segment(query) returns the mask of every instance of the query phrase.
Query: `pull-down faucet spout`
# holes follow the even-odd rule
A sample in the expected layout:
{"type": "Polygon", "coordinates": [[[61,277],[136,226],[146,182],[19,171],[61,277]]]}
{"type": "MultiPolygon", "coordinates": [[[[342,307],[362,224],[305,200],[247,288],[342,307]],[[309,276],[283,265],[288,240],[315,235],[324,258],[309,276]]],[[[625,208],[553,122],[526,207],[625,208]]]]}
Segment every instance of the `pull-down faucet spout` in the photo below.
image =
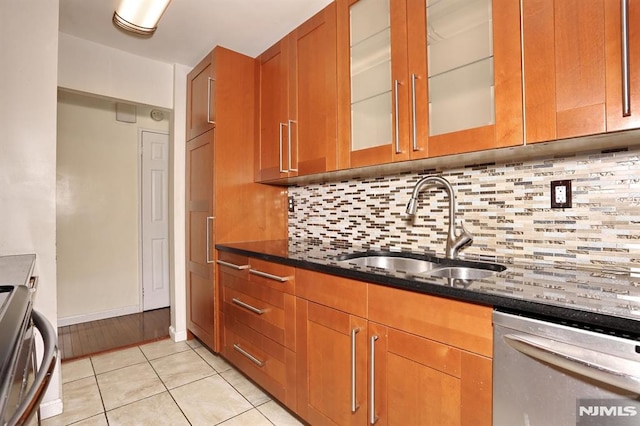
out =
{"type": "Polygon", "coordinates": [[[457,259],[458,251],[463,247],[471,243],[473,239],[473,235],[465,229],[463,221],[461,225],[462,230],[460,234],[456,235],[455,213],[456,209],[456,204],[454,190],[450,183],[444,178],[437,176],[427,176],[418,181],[414,188],[406,209],[406,213],[413,217],[416,213],[418,202],[418,196],[426,185],[437,184],[445,189],[449,200],[449,215],[448,232],[445,251],[446,258],[451,259],[457,259]]]}

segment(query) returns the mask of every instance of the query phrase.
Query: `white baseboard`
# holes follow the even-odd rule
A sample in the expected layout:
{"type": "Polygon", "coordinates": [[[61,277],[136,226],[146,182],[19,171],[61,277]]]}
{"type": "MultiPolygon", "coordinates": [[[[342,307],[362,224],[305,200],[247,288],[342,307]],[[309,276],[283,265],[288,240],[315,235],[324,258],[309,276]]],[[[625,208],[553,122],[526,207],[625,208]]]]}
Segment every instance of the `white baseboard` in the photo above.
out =
{"type": "Polygon", "coordinates": [[[61,398],[55,400],[40,404],[40,411],[41,419],[49,418],[63,413],[63,402],[61,398]]]}
{"type": "Polygon", "coordinates": [[[66,326],[81,323],[116,317],[140,312],[140,305],[130,306],[111,310],[94,313],[58,318],[58,327],[66,326]]]}
{"type": "Polygon", "coordinates": [[[173,326],[170,326],[169,329],[170,336],[173,341],[176,342],[186,341],[187,339],[187,330],[183,331],[177,332],[173,326]]]}

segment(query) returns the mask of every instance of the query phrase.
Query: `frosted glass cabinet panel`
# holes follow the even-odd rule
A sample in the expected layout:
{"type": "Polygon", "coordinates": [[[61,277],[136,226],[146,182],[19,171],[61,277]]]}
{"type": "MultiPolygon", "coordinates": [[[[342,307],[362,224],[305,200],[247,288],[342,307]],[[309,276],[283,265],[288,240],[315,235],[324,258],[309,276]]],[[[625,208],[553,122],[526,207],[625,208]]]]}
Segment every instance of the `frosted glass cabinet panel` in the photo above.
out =
{"type": "Polygon", "coordinates": [[[430,136],[495,124],[492,4],[491,0],[427,0],[427,40],[429,107],[429,132],[430,136]]]}
{"type": "Polygon", "coordinates": [[[392,136],[391,49],[389,0],[361,0],[351,6],[349,11],[350,21],[351,95],[351,150],[355,151],[390,144],[392,136]]]}
{"type": "Polygon", "coordinates": [[[419,159],[512,146],[523,143],[523,94],[522,85],[521,0],[335,0],[338,6],[339,108],[339,168],[349,168],[419,159]]]}

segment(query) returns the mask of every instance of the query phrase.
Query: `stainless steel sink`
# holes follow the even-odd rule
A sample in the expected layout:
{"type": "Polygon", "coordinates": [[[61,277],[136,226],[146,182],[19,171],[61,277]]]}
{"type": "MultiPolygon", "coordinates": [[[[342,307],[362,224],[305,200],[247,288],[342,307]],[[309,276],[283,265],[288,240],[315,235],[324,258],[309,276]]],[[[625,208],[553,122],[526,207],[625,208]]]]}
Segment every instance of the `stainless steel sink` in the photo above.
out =
{"type": "Polygon", "coordinates": [[[462,266],[452,266],[448,267],[442,267],[429,272],[429,275],[463,280],[473,280],[485,278],[495,274],[498,271],[462,266]]]}
{"type": "Polygon", "coordinates": [[[471,262],[467,261],[444,259],[411,253],[401,252],[389,252],[371,251],[349,254],[340,256],[336,259],[339,265],[347,267],[356,267],[387,270],[387,271],[426,276],[441,277],[467,281],[485,278],[507,269],[503,265],[490,263],[471,262]]]}
{"type": "Polygon", "coordinates": [[[414,274],[423,273],[431,270],[439,265],[436,263],[421,259],[389,255],[366,255],[364,256],[345,259],[338,262],[341,264],[348,264],[356,266],[377,268],[414,274]]]}

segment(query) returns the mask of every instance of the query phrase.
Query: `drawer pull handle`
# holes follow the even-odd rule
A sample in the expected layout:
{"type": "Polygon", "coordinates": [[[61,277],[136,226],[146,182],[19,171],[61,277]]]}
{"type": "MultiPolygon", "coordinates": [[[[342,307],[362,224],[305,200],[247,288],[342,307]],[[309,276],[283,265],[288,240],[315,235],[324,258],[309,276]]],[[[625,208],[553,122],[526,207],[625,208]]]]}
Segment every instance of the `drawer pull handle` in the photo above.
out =
{"type": "Polygon", "coordinates": [[[282,277],[267,273],[252,269],[249,269],[250,274],[252,274],[266,278],[274,280],[280,282],[285,282],[289,280],[291,278],[287,277],[282,277]]]}
{"type": "Polygon", "coordinates": [[[234,344],[233,347],[235,350],[260,367],[264,366],[265,362],[260,360],[246,351],[238,344],[234,344]]]}
{"type": "Polygon", "coordinates": [[[244,270],[250,268],[250,265],[238,265],[228,262],[221,260],[217,260],[217,263],[224,266],[232,268],[238,270],[244,270]]]}
{"type": "Polygon", "coordinates": [[[240,300],[241,299],[233,298],[232,301],[233,303],[238,305],[259,315],[261,315],[265,313],[265,311],[255,307],[240,300]]]}

